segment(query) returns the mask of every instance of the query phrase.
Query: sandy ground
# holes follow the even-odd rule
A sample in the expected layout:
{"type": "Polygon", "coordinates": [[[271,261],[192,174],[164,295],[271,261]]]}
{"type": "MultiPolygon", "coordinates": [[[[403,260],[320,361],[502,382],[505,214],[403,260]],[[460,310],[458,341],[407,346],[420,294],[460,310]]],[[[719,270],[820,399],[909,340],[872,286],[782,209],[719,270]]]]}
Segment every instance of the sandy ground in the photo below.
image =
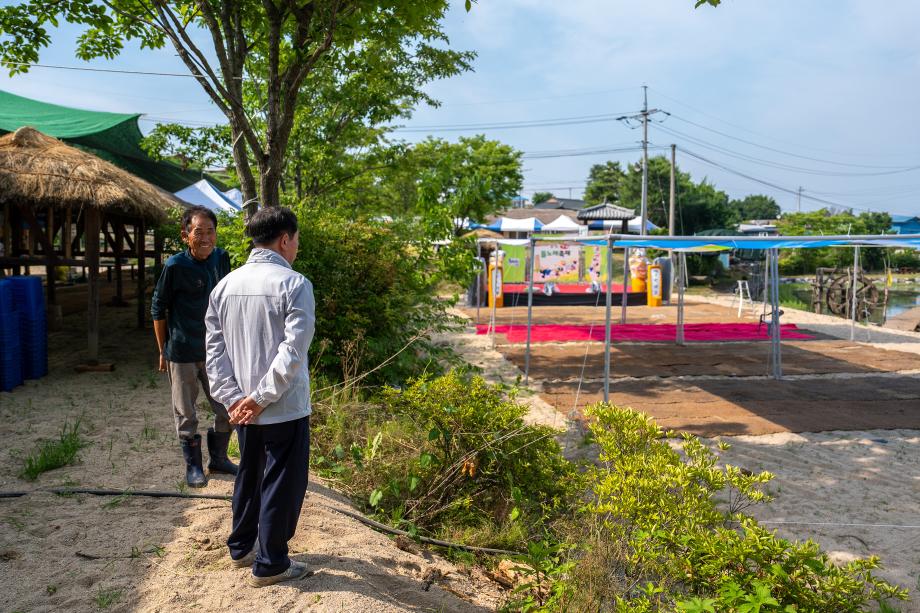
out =
{"type": "MultiPolygon", "coordinates": [[[[785,432],[756,436],[725,436],[703,439],[713,445],[720,439],[732,444],[723,457],[724,461],[754,471],[767,470],[776,475],[770,486],[776,500],[749,511],[781,536],[794,540],[815,539],[834,560],[842,563],[856,557],[879,556],[885,568],[877,574],[909,589],[913,601],[899,606],[902,611],[920,611],[920,426],[914,424],[920,417],[920,379],[916,374],[916,356],[920,354],[920,334],[857,326],[855,343],[826,343],[802,350],[816,350],[816,360],[795,356],[800,368],[812,374],[793,375],[780,384],[788,394],[797,383],[827,395],[847,397],[846,384],[861,388],[863,395],[884,386],[893,397],[891,420],[884,428],[814,432],[785,432]],[[868,345],[885,351],[874,356],[856,359],[842,357],[868,345]],[[867,388],[859,379],[877,378],[867,388]],[[842,367],[839,362],[850,362],[854,368],[842,367]]],[[[535,419],[551,425],[579,425],[573,399],[576,390],[569,390],[563,403],[551,393],[554,387],[573,383],[549,383],[541,377],[558,381],[578,370],[587,351],[587,375],[596,374],[596,347],[580,342],[578,351],[561,343],[535,346],[537,376],[530,381],[530,392],[544,397],[530,402],[539,407],[535,419]]],[[[519,348],[499,343],[494,350],[488,337],[476,336],[472,326],[457,340],[467,359],[480,365],[488,377],[510,383],[523,378],[519,348]]],[[[730,383],[730,378],[717,370],[708,375],[671,377],[676,409],[683,417],[697,408],[689,389],[730,383]]],[[[835,318],[787,309],[782,323],[795,323],[826,338],[850,340],[850,325],[835,318]]],[[[602,323],[604,310],[579,307],[542,307],[534,310],[536,323],[602,323]]],[[[686,321],[717,321],[730,315],[734,322],[736,310],[728,311],[730,299],[693,297],[688,297],[686,321]]],[[[629,308],[629,323],[674,323],[675,309],[629,308]]],[[[637,387],[635,398],[649,398],[649,389],[663,384],[659,377],[633,376],[628,382],[637,387]]],[[[526,323],[526,309],[506,309],[498,313],[497,323],[526,323]]],[[[761,390],[766,406],[785,407],[791,398],[770,397],[770,389],[761,390]]],[[[825,418],[841,418],[840,402],[830,402],[825,418]]],[[[754,389],[769,382],[765,377],[744,377],[754,389]]],[[[576,391],[601,399],[597,384],[576,391]]],[[[745,309],[741,321],[756,321],[759,310],[745,309]]],[[[636,345],[622,349],[628,355],[653,345],[636,345]]],[[[877,408],[877,394],[865,399],[865,407],[877,408]]],[[[859,415],[856,410],[847,417],[849,424],[859,415]]],[[[475,308],[464,312],[475,318],[475,308]]],[[[735,349],[724,348],[727,358],[735,349]]],[[[800,406],[799,413],[814,407],[800,406]]],[[[578,441],[570,432],[568,441],[578,441]]],[[[489,314],[482,310],[483,323],[489,314]]],[[[641,368],[637,361],[630,367],[641,368]]]]}
{"type": "MultiPolygon", "coordinates": [[[[27,490],[34,492],[22,498],[0,498],[0,574],[3,578],[0,611],[97,611],[107,604],[111,611],[484,611],[495,609],[503,594],[477,570],[467,571],[427,552],[411,553],[397,548],[391,539],[331,510],[348,506],[335,494],[313,479],[291,548],[294,558],[315,566],[317,575],[297,583],[256,590],[244,583],[248,570],[231,569],[224,541],[230,529],[230,504],[224,501],[52,495],[38,490],[58,486],[145,489],[179,491],[184,475],[179,447],[175,439],[166,377],[154,371],[153,334],[136,332],[133,308],[105,310],[101,358],[117,363],[114,373],[75,374],[72,367],[82,361],[85,344],[83,316],[65,317],[65,331],[52,333],[52,375],[0,396],[0,433],[5,441],[0,451],[0,491],[27,490]],[[57,437],[64,422],[78,421],[89,446],[81,451],[79,463],[42,474],[34,483],[18,478],[23,459],[40,441],[57,437]],[[426,589],[424,578],[441,577],[426,589]]],[[[202,492],[229,494],[233,484],[227,476],[216,476],[202,492]]]]}

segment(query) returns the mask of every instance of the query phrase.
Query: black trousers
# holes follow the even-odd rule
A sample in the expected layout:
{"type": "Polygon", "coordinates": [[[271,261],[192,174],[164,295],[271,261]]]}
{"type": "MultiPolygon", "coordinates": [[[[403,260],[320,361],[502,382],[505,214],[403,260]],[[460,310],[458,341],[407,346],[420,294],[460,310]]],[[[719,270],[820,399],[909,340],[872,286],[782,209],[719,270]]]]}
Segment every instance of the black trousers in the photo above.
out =
{"type": "Polygon", "coordinates": [[[309,416],[298,420],[268,425],[246,425],[237,427],[240,450],[239,472],[236,478],[232,503],[233,527],[227,542],[232,559],[243,558],[252,548],[258,535],[259,549],[252,572],[255,576],[264,577],[278,574],[289,568],[288,542],[294,535],[308,484],[309,444],[309,416]]]}

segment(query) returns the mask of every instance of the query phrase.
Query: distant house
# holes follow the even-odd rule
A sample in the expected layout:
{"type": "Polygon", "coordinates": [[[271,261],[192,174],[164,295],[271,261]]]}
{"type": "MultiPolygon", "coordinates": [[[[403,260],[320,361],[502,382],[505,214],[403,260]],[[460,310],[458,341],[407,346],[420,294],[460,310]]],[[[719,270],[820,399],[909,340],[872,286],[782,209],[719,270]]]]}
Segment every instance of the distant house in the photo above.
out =
{"type": "Polygon", "coordinates": [[[585,200],[553,197],[548,200],[534,205],[534,209],[550,210],[555,209],[575,211],[579,210],[587,206],[585,200]]]}
{"type": "Polygon", "coordinates": [[[920,217],[916,216],[902,215],[891,215],[892,221],[891,231],[898,234],[920,234],[920,217]]]}

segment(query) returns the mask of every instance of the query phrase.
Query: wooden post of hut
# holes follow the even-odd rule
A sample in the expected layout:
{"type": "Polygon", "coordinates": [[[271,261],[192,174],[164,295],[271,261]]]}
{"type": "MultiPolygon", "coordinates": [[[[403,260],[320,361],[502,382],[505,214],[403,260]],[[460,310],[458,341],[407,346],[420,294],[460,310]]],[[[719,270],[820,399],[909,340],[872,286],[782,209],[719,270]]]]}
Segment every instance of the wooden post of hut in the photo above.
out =
{"type": "Polygon", "coordinates": [[[134,244],[137,254],[137,325],[139,329],[144,329],[146,320],[146,304],[145,306],[146,276],[145,268],[146,260],[146,229],[144,220],[140,219],[134,226],[135,231],[134,244]]]}
{"type": "Polygon", "coordinates": [[[112,303],[116,306],[125,306],[123,290],[122,265],[125,228],[121,219],[113,219],[111,222],[114,232],[114,239],[115,271],[116,293],[112,303]]]}
{"type": "Polygon", "coordinates": [[[100,222],[100,211],[94,206],[87,206],[84,215],[85,223],[84,228],[85,250],[85,259],[88,269],[88,314],[87,323],[89,364],[98,364],[99,350],[99,248],[100,222]]]}

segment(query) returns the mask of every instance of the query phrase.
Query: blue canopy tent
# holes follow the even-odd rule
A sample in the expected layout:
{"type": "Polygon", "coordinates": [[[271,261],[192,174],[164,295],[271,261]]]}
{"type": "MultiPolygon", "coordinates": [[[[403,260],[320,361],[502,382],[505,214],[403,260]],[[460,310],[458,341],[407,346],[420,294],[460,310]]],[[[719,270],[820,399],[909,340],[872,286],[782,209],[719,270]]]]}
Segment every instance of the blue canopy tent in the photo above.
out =
{"type": "MultiPolygon", "coordinates": [[[[611,326],[612,254],[613,248],[654,248],[678,251],[681,262],[677,269],[680,275],[678,308],[677,343],[683,343],[683,289],[686,278],[685,253],[689,251],[715,251],[729,249],[766,250],[769,280],[768,293],[772,309],[770,325],[771,345],[771,374],[776,379],[782,379],[780,328],[778,255],[780,249],[834,247],[854,247],[854,277],[858,268],[860,247],[875,247],[920,249],[920,234],[853,236],[737,236],[722,237],[714,236],[641,236],[617,234],[602,236],[530,237],[529,242],[532,253],[537,241],[579,243],[585,245],[608,246],[608,269],[606,295],[604,401],[609,401],[611,326]]],[[[528,296],[527,337],[525,353],[525,385],[529,381],[533,288],[533,257],[531,266],[528,296]]],[[[855,328],[855,307],[856,295],[853,291],[851,339],[855,328]]]]}

